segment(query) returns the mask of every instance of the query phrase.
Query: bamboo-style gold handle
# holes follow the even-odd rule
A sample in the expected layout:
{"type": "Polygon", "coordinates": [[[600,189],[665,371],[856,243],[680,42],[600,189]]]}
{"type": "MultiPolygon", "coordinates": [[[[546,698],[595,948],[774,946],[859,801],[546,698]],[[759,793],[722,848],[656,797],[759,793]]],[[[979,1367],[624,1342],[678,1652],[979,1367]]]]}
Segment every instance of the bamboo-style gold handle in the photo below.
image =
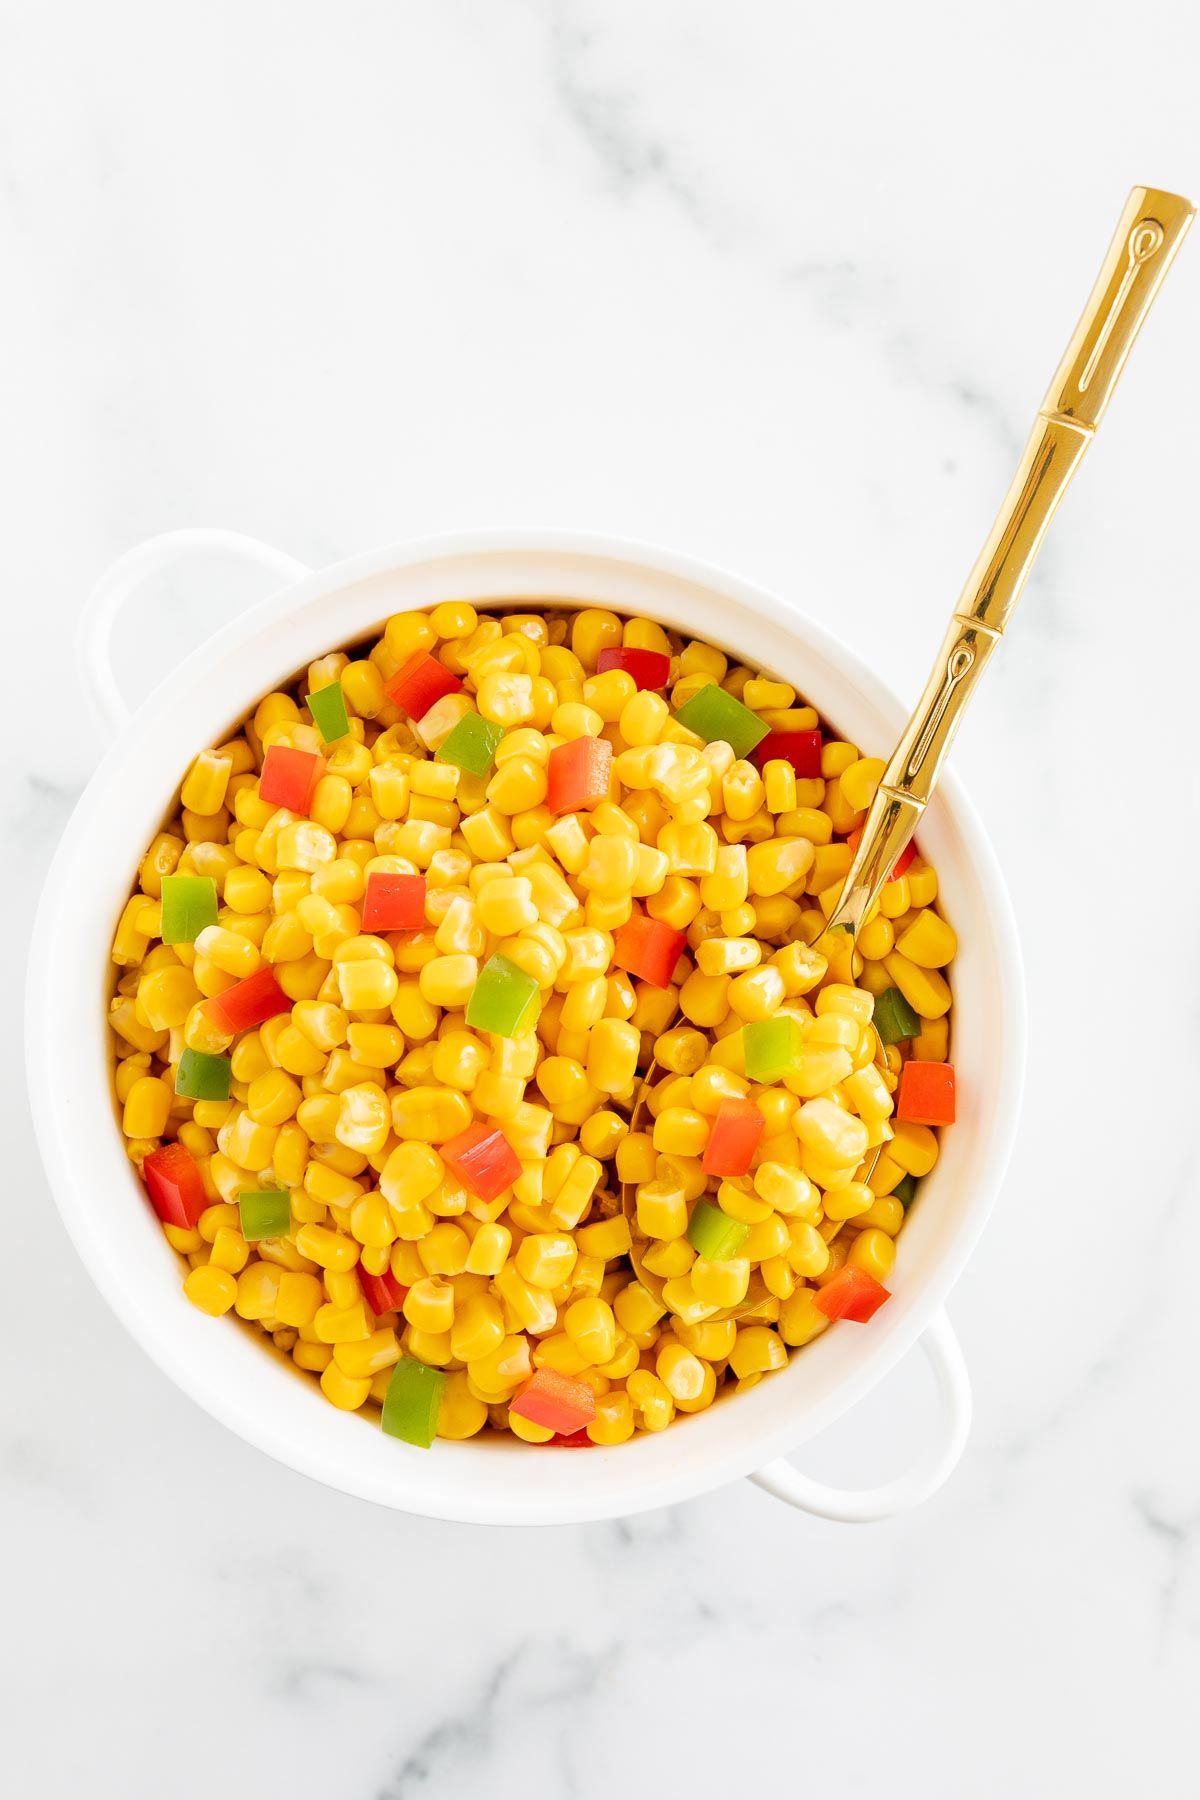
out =
{"type": "Polygon", "coordinates": [[[1007,624],[1054,513],[1093,436],[1117,382],[1133,342],[1194,216],[1195,207],[1181,196],[1142,187],[1132,190],[1094,287],[1042,407],[1000,511],[963,590],[922,697],[886,769],[866,817],[858,849],[827,929],[856,935],[915,829],[933,790],[964,709],[1007,624]]]}

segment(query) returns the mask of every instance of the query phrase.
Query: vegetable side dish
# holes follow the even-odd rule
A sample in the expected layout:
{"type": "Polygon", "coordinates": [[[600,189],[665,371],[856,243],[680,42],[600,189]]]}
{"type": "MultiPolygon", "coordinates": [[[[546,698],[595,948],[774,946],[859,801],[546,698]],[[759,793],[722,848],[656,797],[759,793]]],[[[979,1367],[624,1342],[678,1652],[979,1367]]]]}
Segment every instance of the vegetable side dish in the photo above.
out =
{"type": "Polygon", "coordinates": [[[761,1380],[836,1319],[866,1322],[887,1299],[897,1233],[955,1107],[947,1037],[955,932],[936,909],[937,873],[909,849],[852,949],[817,946],[884,764],[831,734],[791,687],[648,621],[593,609],[486,615],[453,600],[388,620],[379,641],[317,660],[291,690],[268,694],[231,740],[196,756],[172,817],[148,848],[114,936],[113,1070],[126,1144],[199,1309],[251,1322],[342,1410],[362,1410],[413,1445],[498,1429],[533,1444],[616,1445],[761,1380]]]}

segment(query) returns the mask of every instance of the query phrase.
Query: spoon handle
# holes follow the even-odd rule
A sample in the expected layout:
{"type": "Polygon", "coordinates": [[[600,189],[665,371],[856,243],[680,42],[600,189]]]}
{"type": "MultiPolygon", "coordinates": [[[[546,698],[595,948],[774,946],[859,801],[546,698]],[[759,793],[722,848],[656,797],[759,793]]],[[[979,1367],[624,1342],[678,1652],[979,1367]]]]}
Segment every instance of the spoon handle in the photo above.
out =
{"type": "Polygon", "coordinates": [[[884,773],[865,820],[858,848],[826,930],[857,934],[915,830],[936,783],[963,711],[1004,631],[1054,513],[1093,436],[1117,382],[1133,342],[1191,222],[1196,208],[1181,196],[1139,186],[1131,192],[1094,287],[1038,415],[1010,487],[959,600],[923,694],[884,773]]]}

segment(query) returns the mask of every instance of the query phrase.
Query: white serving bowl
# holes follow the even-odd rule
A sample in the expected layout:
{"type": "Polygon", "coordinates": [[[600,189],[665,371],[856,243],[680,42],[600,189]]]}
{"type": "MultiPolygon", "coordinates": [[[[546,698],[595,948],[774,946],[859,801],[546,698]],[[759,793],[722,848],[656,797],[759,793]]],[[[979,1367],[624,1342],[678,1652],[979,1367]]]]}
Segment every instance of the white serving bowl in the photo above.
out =
{"type": "Polygon", "coordinates": [[[62,1217],[92,1277],[130,1333],[189,1396],[248,1441],[328,1486],[414,1514],[493,1524],[562,1523],[612,1517],[677,1502],[746,1475],[793,1504],[835,1519],[875,1519],[917,1503],[943,1482],[960,1455],[969,1425],[969,1392],[958,1348],[941,1308],[985,1224],[1008,1160],[1018,1109],[1024,1051],[1022,971],[1013,920],[995,856],[957,779],[947,774],[921,828],[921,847],[938,868],[945,910],[957,929],[954,1034],[960,1113],[899,1240],[892,1299],[867,1327],[839,1324],[792,1357],[786,1371],[661,1433],[581,1454],[540,1452],[493,1437],[417,1450],[336,1409],[236,1323],[205,1318],[182,1295],[179,1261],[164,1240],[114,1123],[105,1008],[111,935],[142,852],[170,807],[182,774],[199,748],[220,740],[269,691],[324,651],[363,638],[391,614],[461,597],[483,608],[596,605],[647,617],[710,641],[794,684],[844,736],[875,754],[889,751],[907,711],[855,655],[790,605],[730,575],[658,549],[596,538],[543,533],[460,535],[397,546],[312,574],[277,553],[224,533],[175,533],[135,550],[105,576],[85,608],[80,637],[85,674],[100,715],[119,730],[64,831],[42,898],[30,957],[26,1035],[32,1106],[43,1158],[62,1217]],[[129,716],[107,657],[108,635],[121,603],[145,577],[193,551],[247,554],[285,584],[187,658],[129,716]],[[782,1459],[860,1400],[918,1340],[934,1365],[944,1402],[940,1435],[908,1473],[880,1488],[852,1494],[814,1483],[782,1459]]]}

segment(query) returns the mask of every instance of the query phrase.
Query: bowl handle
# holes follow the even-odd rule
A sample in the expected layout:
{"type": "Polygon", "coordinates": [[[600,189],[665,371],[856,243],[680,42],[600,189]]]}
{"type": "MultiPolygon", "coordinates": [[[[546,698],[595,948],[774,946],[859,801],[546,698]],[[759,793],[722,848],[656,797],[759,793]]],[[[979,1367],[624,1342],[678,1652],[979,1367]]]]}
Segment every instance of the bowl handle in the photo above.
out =
{"type": "Polygon", "coordinates": [[[273,575],[279,585],[295,582],[311,570],[293,558],[251,537],[236,532],[213,529],[181,529],[154,536],[127,552],[109,567],[91,591],[81,611],[76,636],[76,653],[82,684],[95,714],[113,737],[117,736],[132,714],[119,688],[111,656],[111,638],[114,625],[127,600],[146,580],[198,555],[238,558],[273,575]]]}
{"type": "Polygon", "coordinates": [[[804,1475],[786,1459],[775,1460],[749,1477],[758,1485],[794,1507],[827,1519],[848,1523],[867,1523],[886,1519],[917,1506],[932,1496],[947,1481],[960,1459],[968,1437],[972,1411],[969,1379],[961,1348],[944,1311],[937,1314],[918,1341],[936,1376],[942,1408],[941,1427],[932,1445],[907,1473],[879,1486],[861,1490],[838,1489],[804,1475]]]}

